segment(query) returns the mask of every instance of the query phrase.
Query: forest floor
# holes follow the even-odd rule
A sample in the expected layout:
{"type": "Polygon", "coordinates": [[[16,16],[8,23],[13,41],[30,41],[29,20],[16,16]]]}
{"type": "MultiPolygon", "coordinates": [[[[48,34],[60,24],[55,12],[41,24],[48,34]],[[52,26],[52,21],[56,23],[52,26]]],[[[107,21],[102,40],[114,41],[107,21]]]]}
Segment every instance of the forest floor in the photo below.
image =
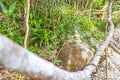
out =
{"type": "MultiPolygon", "coordinates": [[[[108,60],[108,70],[107,77],[108,75],[108,80],[120,80],[120,54],[116,53],[112,48],[108,47],[108,51],[107,51],[109,55],[108,60]]],[[[9,70],[3,68],[3,66],[0,66],[0,80],[33,80],[31,78],[16,72],[9,70]]],[[[88,80],[106,80],[106,61],[104,60],[101,62],[100,63],[98,67],[98,73],[92,75],[90,79],[88,80]]]]}
{"type": "Polygon", "coordinates": [[[100,66],[98,68],[98,73],[94,75],[93,74],[90,80],[106,80],[106,71],[108,68],[107,76],[108,80],[120,80],[120,54],[116,53],[112,48],[108,47],[108,51],[107,51],[109,55],[108,56],[108,67],[106,70],[106,61],[104,60],[100,66]]]}

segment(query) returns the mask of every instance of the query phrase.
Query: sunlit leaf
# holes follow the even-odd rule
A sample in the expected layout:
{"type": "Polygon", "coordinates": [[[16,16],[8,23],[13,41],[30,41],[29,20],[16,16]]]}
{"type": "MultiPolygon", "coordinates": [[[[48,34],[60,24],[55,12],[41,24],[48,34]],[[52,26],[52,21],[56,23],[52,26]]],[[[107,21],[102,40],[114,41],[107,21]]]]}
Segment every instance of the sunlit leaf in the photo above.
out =
{"type": "Polygon", "coordinates": [[[11,4],[9,8],[9,12],[12,13],[13,13],[16,7],[16,2],[15,2],[11,4]]]}
{"type": "Polygon", "coordinates": [[[7,11],[7,9],[5,5],[0,1],[0,7],[1,7],[3,11],[7,11]]]}

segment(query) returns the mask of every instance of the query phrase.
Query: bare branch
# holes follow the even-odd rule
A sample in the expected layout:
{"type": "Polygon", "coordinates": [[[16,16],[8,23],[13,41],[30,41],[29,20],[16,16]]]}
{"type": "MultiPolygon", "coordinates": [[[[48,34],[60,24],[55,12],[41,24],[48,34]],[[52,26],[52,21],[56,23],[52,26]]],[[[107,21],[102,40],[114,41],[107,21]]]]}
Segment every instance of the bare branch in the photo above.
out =
{"type": "Polygon", "coordinates": [[[27,4],[26,8],[25,9],[25,20],[26,32],[25,37],[24,44],[25,50],[27,47],[27,43],[29,31],[29,27],[28,23],[29,17],[30,3],[30,0],[27,0],[26,4],[27,4]]]}
{"type": "Polygon", "coordinates": [[[108,45],[113,35],[114,29],[114,25],[112,21],[111,12],[112,14],[111,10],[112,12],[111,8],[112,10],[112,5],[114,1],[115,0],[110,0],[110,2],[108,8],[108,23],[110,27],[110,29],[107,36],[106,36],[105,40],[102,44],[101,46],[100,44],[100,46],[96,52],[95,54],[96,58],[95,56],[91,62],[97,65],[99,61],[100,57],[102,54],[104,50],[108,45]]]}

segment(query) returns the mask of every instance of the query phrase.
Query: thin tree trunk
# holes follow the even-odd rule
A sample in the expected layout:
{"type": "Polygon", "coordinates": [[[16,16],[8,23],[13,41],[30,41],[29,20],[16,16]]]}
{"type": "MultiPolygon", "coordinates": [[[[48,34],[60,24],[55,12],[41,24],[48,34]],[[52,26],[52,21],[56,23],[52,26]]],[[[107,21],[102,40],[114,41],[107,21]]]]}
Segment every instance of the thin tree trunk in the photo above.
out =
{"type": "Polygon", "coordinates": [[[29,16],[30,4],[30,0],[27,0],[26,2],[25,15],[25,23],[26,31],[24,43],[25,50],[27,47],[27,43],[29,31],[29,23],[28,25],[29,16]]]}

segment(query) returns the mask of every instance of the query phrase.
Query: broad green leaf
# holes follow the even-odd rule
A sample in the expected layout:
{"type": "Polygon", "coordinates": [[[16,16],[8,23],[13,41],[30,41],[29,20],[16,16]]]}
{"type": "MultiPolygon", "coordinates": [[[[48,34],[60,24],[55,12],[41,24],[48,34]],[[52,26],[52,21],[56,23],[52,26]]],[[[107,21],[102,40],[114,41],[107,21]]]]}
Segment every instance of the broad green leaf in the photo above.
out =
{"type": "Polygon", "coordinates": [[[9,8],[9,12],[12,13],[13,13],[16,7],[16,2],[15,2],[11,4],[9,8]]]}
{"type": "Polygon", "coordinates": [[[7,11],[7,9],[4,4],[0,1],[0,7],[1,7],[3,11],[7,11]]]}

